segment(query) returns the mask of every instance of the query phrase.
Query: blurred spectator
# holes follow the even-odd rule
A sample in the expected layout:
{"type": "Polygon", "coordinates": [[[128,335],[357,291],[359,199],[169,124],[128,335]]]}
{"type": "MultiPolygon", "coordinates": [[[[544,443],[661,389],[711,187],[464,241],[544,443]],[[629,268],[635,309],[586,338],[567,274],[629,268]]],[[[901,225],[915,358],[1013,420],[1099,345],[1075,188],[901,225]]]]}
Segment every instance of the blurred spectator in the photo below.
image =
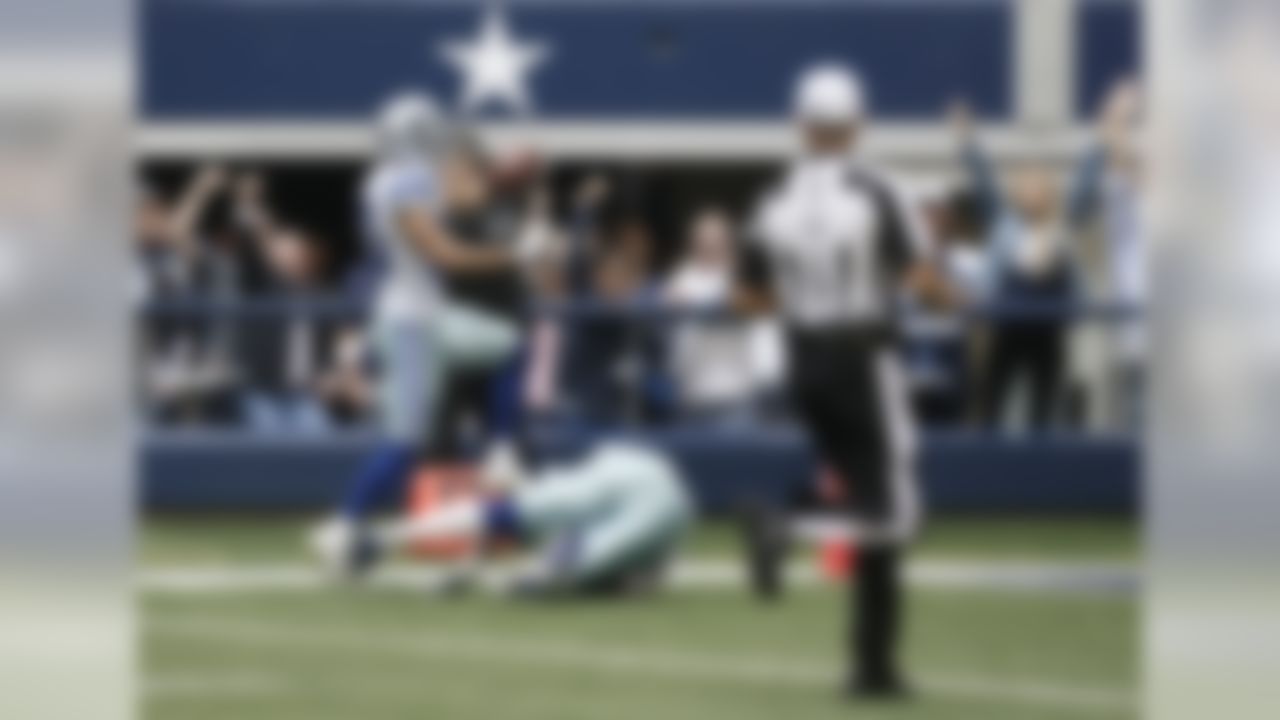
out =
{"type": "Polygon", "coordinates": [[[310,312],[305,302],[321,298],[326,290],[324,258],[321,241],[300,228],[279,222],[265,204],[265,183],[257,173],[244,173],[235,181],[233,213],[249,247],[258,254],[265,271],[257,289],[261,298],[273,302],[279,310],[242,320],[236,330],[238,364],[243,391],[242,410],[249,429],[259,433],[286,432],[318,432],[329,428],[330,419],[312,389],[337,333],[333,321],[320,319],[310,312]]]}
{"type": "MultiPolygon", "coordinates": [[[[514,230],[517,246],[537,248],[524,272],[524,282],[526,301],[536,306],[550,306],[562,304],[570,296],[568,261],[570,254],[570,240],[554,217],[554,202],[545,178],[539,177],[529,181],[525,190],[514,198],[521,211],[514,230]]],[[[565,342],[565,324],[562,318],[535,313],[526,324],[525,359],[521,381],[523,407],[534,415],[546,415],[558,409],[560,398],[560,378],[565,342]]],[[[512,184],[509,173],[500,186],[512,184]]]]}
{"type": "Polygon", "coordinates": [[[335,338],[331,362],[319,375],[315,384],[315,390],[327,413],[334,423],[344,426],[356,425],[368,418],[374,403],[374,389],[366,362],[367,356],[365,337],[357,327],[347,326],[338,331],[335,338]]]}
{"type": "MultiPolygon", "coordinates": [[[[760,382],[761,364],[752,341],[753,326],[736,321],[712,321],[689,319],[674,326],[671,361],[678,385],[682,413],[699,420],[730,420],[748,417],[760,382]]],[[[664,302],[675,308],[709,311],[725,307],[729,302],[735,264],[734,229],[728,216],[721,209],[707,208],[698,213],[690,223],[684,255],[674,269],[664,288],[664,302]]]]}
{"type": "MultiPolygon", "coordinates": [[[[1067,204],[1048,168],[1038,163],[1017,168],[1006,191],[978,141],[969,109],[961,103],[952,108],[949,120],[961,144],[961,160],[968,173],[986,226],[986,245],[990,260],[991,300],[999,307],[1014,310],[1033,308],[1067,308],[1077,296],[1076,259],[1073,236],[1081,219],[1067,204]]],[[[1025,380],[1029,390],[1029,426],[1044,430],[1056,420],[1065,376],[1069,319],[1047,317],[996,319],[983,377],[979,411],[985,425],[996,426],[1017,382],[1025,380]]]]}
{"type": "MultiPolygon", "coordinates": [[[[568,240],[555,225],[551,215],[552,207],[550,194],[543,187],[531,197],[522,232],[542,234],[539,244],[544,250],[536,256],[527,274],[528,291],[534,304],[552,306],[561,304],[569,296],[568,277],[566,260],[569,253],[568,240]]],[[[559,377],[564,347],[564,324],[561,319],[538,314],[529,327],[528,355],[524,387],[526,407],[535,415],[545,415],[555,410],[559,404],[559,377]]]]}
{"type": "Polygon", "coordinates": [[[941,248],[943,268],[951,287],[960,295],[959,300],[962,305],[980,304],[986,301],[991,288],[990,258],[984,240],[982,223],[976,197],[965,189],[953,189],[933,204],[930,214],[933,224],[934,235],[938,240],[941,248]]]}
{"type": "MultiPolygon", "coordinates": [[[[168,205],[155,190],[144,185],[139,188],[134,220],[135,243],[143,281],[142,293],[144,298],[173,297],[190,291],[195,286],[198,257],[198,248],[192,229],[179,221],[183,214],[168,205]]],[[[209,194],[207,180],[199,184],[193,183],[188,192],[194,197],[184,199],[182,204],[203,203],[209,194]]]]}
{"type": "Polygon", "coordinates": [[[612,184],[604,173],[594,172],[585,176],[573,190],[569,212],[568,252],[566,258],[566,275],[567,287],[571,297],[583,297],[589,295],[592,282],[591,273],[595,258],[600,251],[602,227],[606,205],[610,202],[613,191],[612,184]]]}
{"type": "MultiPolygon", "coordinates": [[[[573,380],[574,404],[585,419],[604,424],[650,420],[665,411],[670,394],[654,371],[661,366],[660,333],[645,323],[640,323],[607,312],[572,318],[569,330],[570,356],[565,370],[573,380]]],[[[592,254],[588,300],[596,307],[603,309],[650,304],[654,301],[655,290],[649,267],[651,245],[647,227],[637,218],[623,219],[592,254]]]]}
{"type": "MultiPolygon", "coordinates": [[[[1139,312],[1146,302],[1146,247],[1141,154],[1135,138],[1140,120],[1140,103],[1138,87],[1132,79],[1123,79],[1112,88],[1099,114],[1096,139],[1080,161],[1080,173],[1085,178],[1077,204],[1082,215],[1099,217],[1106,256],[1107,297],[1139,312]]],[[[1139,313],[1115,326],[1112,394],[1116,401],[1115,414],[1129,427],[1140,424],[1145,380],[1145,328],[1139,313]]]]}
{"type": "MultiPolygon", "coordinates": [[[[956,314],[931,313],[929,331],[908,346],[915,384],[917,403],[921,419],[928,424],[954,424],[962,422],[969,416],[975,393],[975,371],[973,337],[966,319],[956,314]]],[[[973,195],[965,190],[941,188],[930,194],[925,203],[925,215],[929,222],[931,233],[938,243],[941,267],[959,307],[985,303],[990,287],[988,257],[973,195]]]]}
{"type": "Polygon", "coordinates": [[[226,423],[236,416],[233,376],[227,364],[202,352],[198,345],[186,338],[161,348],[151,347],[143,369],[142,389],[147,399],[147,413],[150,419],[163,425],[190,426],[226,423]]]}
{"type": "MultiPolygon", "coordinates": [[[[142,326],[143,384],[156,418],[183,424],[226,423],[240,417],[256,430],[301,431],[356,420],[364,413],[363,364],[351,355],[364,342],[352,328],[310,308],[313,300],[333,297],[331,257],[342,256],[326,239],[277,215],[262,174],[208,164],[198,167],[175,192],[145,186],[139,193],[134,217],[141,286],[148,301],[262,299],[284,313],[155,315],[142,326]]],[[[1017,167],[1002,188],[963,108],[953,112],[973,190],[942,193],[929,199],[929,213],[950,284],[968,304],[1011,306],[1068,304],[1077,297],[1074,234],[1085,219],[1098,219],[1105,245],[1109,298],[1137,305],[1145,296],[1141,223],[1141,168],[1133,142],[1137,91],[1119,83],[1101,111],[1096,139],[1080,159],[1072,192],[1063,199],[1046,167],[1017,167]]],[[[724,302],[733,249],[731,220],[721,210],[704,210],[690,222],[680,255],[665,281],[654,281],[651,207],[635,202],[637,178],[592,171],[582,176],[565,203],[570,234],[559,231],[537,157],[527,152],[495,166],[477,149],[440,167],[448,192],[448,220],[454,232],[478,242],[511,242],[536,234],[550,250],[525,276],[460,294],[492,299],[508,312],[521,312],[526,283],[541,301],[583,300],[605,305],[662,303],[678,308],[712,307],[724,302]]],[[[525,401],[538,412],[552,412],[568,399],[595,417],[653,419],[676,407],[692,417],[738,417],[782,362],[770,329],[700,322],[665,325],[588,314],[570,322],[545,315],[528,332],[531,344],[525,401]]],[[[911,348],[924,414],[935,422],[954,422],[974,404],[985,423],[997,424],[1024,384],[1029,392],[1031,425],[1043,428],[1058,419],[1066,353],[1067,321],[995,320],[986,353],[975,363],[971,338],[958,318],[936,315],[923,319],[930,327],[911,348]]],[[[1121,416],[1136,419],[1142,380],[1143,330],[1136,319],[1117,329],[1115,372],[1121,416]]]]}
{"type": "Polygon", "coordinates": [[[608,247],[603,251],[594,267],[593,278],[593,291],[597,298],[615,303],[643,302],[653,299],[657,288],[652,274],[653,244],[649,228],[641,218],[631,216],[619,224],[608,247]]]}
{"type": "MultiPolygon", "coordinates": [[[[204,319],[159,317],[146,322],[140,332],[142,366],[141,389],[148,399],[148,411],[153,419],[168,424],[192,425],[227,421],[235,415],[233,377],[220,324],[204,319]]],[[[222,168],[210,164],[196,171],[171,205],[160,193],[149,187],[140,188],[134,219],[135,241],[142,281],[142,294],[145,301],[194,299],[209,288],[212,268],[206,250],[207,241],[202,235],[202,222],[213,200],[225,189],[228,177],[222,168]]]]}

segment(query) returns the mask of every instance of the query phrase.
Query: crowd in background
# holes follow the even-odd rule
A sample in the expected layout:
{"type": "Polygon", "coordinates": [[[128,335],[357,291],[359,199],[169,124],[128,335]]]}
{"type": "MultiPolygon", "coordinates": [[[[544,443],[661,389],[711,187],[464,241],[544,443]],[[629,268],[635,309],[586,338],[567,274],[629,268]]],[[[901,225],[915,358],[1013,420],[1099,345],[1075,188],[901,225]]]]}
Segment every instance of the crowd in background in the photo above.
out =
{"type": "Polygon", "coordinates": [[[246,425],[260,431],[279,430],[318,431],[363,420],[372,401],[362,334],[354,320],[295,312],[239,316],[229,313],[171,312],[192,303],[233,305],[249,298],[303,306],[310,302],[333,297],[342,287],[343,274],[331,266],[326,239],[276,217],[267,201],[268,189],[262,176],[254,171],[233,172],[212,163],[195,170],[176,196],[168,199],[152,188],[140,188],[135,221],[138,264],[137,287],[147,310],[172,311],[146,314],[138,338],[141,363],[140,388],[148,418],[162,425],[246,425]]]}
{"type": "MultiPolygon", "coordinates": [[[[750,219],[711,203],[683,217],[675,253],[658,253],[657,229],[623,175],[585,170],[557,195],[531,157],[501,162],[470,151],[445,168],[445,213],[451,225],[504,242],[516,233],[541,232],[549,249],[524,277],[530,307],[627,308],[646,312],[531,313],[525,399],[531,417],[599,425],[757,422],[786,415],[786,402],[780,384],[786,359],[778,325],[765,319],[744,323],[720,313],[731,297],[738,248],[750,232],[750,219]]],[[[278,210],[263,172],[211,164],[196,167],[181,183],[165,190],[141,182],[135,219],[139,294],[145,310],[138,334],[141,406],[149,422],[158,427],[239,427],[258,433],[317,433],[367,423],[375,399],[359,310],[378,271],[376,256],[335,251],[337,237],[353,229],[304,227],[278,210]]],[[[1064,309],[1090,298],[1139,308],[1145,298],[1141,168],[1135,138],[1137,94],[1131,83],[1119,83],[1104,104],[1091,139],[1067,174],[1038,161],[996,169],[962,101],[949,110],[947,122],[956,141],[956,182],[916,191],[957,303],[950,316],[934,316],[905,342],[922,417],[933,424],[1044,429],[1079,424],[1081,414],[1068,371],[1074,317],[1058,312],[999,312],[1006,309],[1064,309]],[[980,308],[997,310],[979,323],[970,318],[980,308]]],[[[1108,324],[1112,343],[1107,399],[1129,427],[1139,421],[1144,342],[1137,316],[1108,324]]]]}

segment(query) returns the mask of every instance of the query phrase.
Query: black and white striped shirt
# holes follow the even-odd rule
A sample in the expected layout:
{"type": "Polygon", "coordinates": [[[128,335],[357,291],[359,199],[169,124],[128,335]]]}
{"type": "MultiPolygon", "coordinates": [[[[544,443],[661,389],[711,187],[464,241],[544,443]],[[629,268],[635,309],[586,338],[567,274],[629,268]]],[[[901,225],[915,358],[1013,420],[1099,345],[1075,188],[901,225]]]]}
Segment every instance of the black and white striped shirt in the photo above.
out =
{"type": "Polygon", "coordinates": [[[767,290],[776,298],[781,314],[793,328],[807,330],[888,327],[892,321],[893,303],[899,279],[904,270],[927,253],[929,244],[921,218],[904,202],[901,191],[878,172],[845,158],[807,158],[796,163],[759,205],[742,258],[740,277],[745,284],[767,290]]]}

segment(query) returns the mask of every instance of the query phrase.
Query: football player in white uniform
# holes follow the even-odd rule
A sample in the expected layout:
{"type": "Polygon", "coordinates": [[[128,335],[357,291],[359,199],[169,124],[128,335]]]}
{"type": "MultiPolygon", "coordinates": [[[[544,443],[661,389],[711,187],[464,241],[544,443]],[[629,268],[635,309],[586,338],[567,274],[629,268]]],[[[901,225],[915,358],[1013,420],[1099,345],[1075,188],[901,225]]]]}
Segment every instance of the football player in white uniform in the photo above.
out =
{"type": "Polygon", "coordinates": [[[583,594],[618,594],[655,587],[693,516],[693,505],[677,468],[660,452],[639,444],[610,441],[593,448],[583,459],[529,476],[515,463],[486,464],[480,475],[481,495],[447,503],[421,516],[389,523],[363,536],[358,551],[365,566],[395,550],[419,543],[463,540],[473,551],[456,561],[440,588],[455,589],[469,587],[489,549],[501,544],[535,547],[540,558],[530,568],[499,588],[517,596],[541,598],[583,594]]]}
{"type": "Polygon", "coordinates": [[[421,443],[429,439],[444,376],[450,368],[496,366],[516,352],[517,331],[512,322],[472,307],[452,302],[442,290],[440,274],[485,274],[511,272],[532,249],[525,246],[466,244],[450,233],[441,217],[443,194],[438,166],[452,147],[456,131],[431,99],[414,92],[393,97],[380,112],[376,124],[378,156],[363,181],[359,196],[364,234],[382,268],[369,327],[379,371],[379,403],[381,442],[358,470],[341,503],[337,516],[317,529],[311,537],[313,547],[324,560],[343,572],[352,572],[354,539],[370,511],[403,490],[421,443]]]}

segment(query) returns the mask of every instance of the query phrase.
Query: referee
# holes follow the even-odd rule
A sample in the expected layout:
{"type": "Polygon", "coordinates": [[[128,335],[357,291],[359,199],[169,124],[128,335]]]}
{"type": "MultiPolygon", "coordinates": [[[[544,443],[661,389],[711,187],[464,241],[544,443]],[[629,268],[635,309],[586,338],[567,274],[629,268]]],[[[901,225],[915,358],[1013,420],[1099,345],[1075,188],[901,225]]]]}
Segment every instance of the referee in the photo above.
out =
{"type": "Polygon", "coordinates": [[[824,63],[801,75],[794,100],[794,115],[803,140],[803,152],[758,206],[739,270],[737,305],[748,312],[780,312],[788,331],[791,398],[822,461],[835,470],[845,486],[851,533],[861,552],[850,596],[849,669],[846,690],[855,697],[894,698],[907,692],[896,661],[902,599],[901,550],[917,529],[921,513],[915,474],[915,436],[904,379],[895,351],[894,304],[899,292],[906,289],[933,303],[947,294],[931,264],[922,224],[886,179],[853,157],[864,114],[863,92],[857,76],[847,67],[824,63]]]}

